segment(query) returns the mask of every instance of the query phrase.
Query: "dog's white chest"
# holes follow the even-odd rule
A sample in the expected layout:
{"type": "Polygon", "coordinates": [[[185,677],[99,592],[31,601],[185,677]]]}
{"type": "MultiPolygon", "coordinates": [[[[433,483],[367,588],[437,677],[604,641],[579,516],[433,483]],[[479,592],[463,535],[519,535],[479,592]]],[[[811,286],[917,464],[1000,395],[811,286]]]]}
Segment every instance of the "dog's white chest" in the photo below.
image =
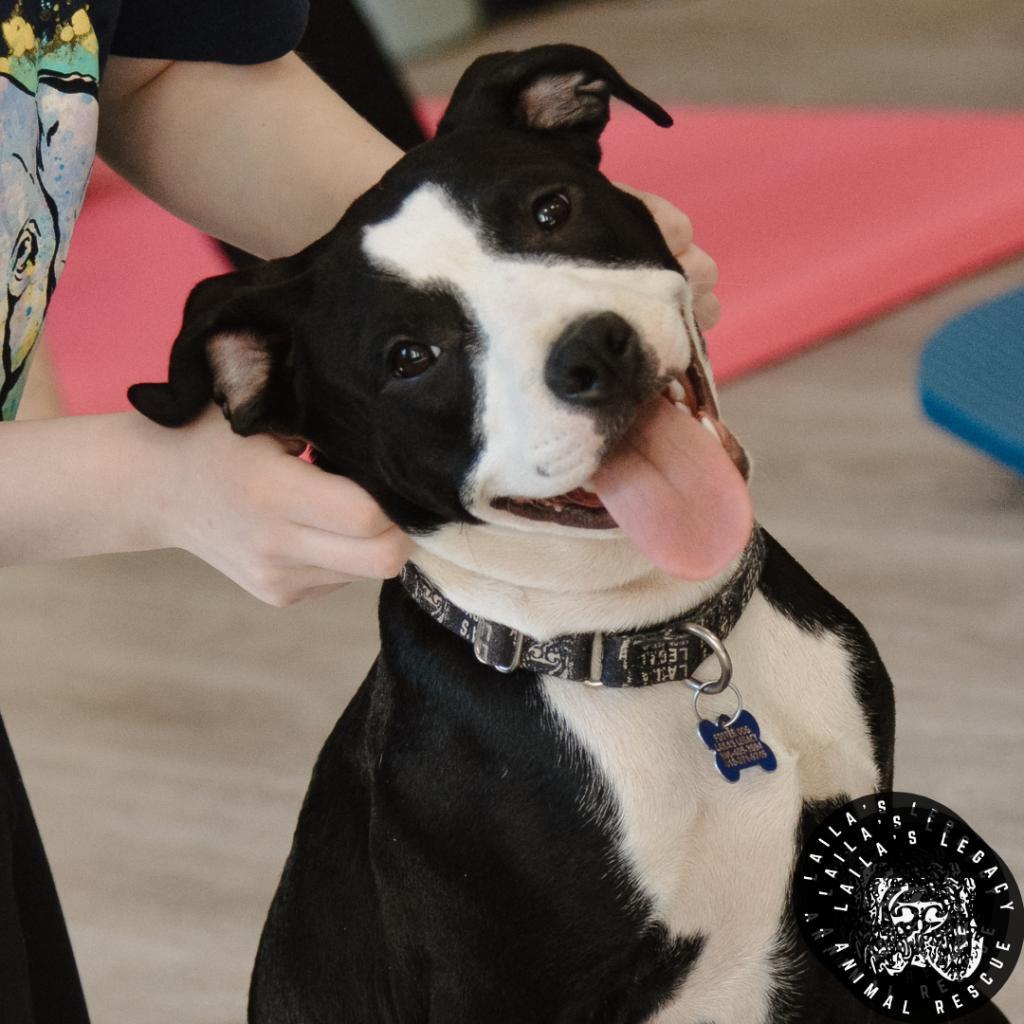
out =
{"type": "MultiPolygon", "coordinates": [[[[848,663],[833,638],[813,637],[780,616],[757,595],[728,642],[745,704],[759,720],[763,738],[777,754],[778,768],[769,774],[758,766],[743,771],[737,783],[728,782],[718,773],[711,753],[698,735],[690,688],[677,682],[636,690],[595,689],[556,679],[545,679],[546,700],[566,731],[566,742],[579,745],[593,758],[616,806],[622,855],[634,870],[639,891],[650,900],[653,916],[677,936],[703,935],[703,952],[675,998],[653,1019],[660,1024],[760,1024],[767,1014],[773,985],[772,970],[795,851],[796,830],[803,800],[875,788],[869,738],[851,686],[848,663]]],[[[731,695],[725,694],[707,711],[732,710],[731,695]]],[[[584,808],[594,795],[580,794],[584,808]]]]}

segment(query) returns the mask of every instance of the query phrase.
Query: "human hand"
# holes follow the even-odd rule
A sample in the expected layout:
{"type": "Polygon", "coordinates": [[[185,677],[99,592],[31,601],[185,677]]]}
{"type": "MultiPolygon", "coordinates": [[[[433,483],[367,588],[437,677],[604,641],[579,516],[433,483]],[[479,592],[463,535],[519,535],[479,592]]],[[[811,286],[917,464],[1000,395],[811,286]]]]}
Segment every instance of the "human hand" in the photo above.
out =
{"type": "Polygon", "coordinates": [[[215,405],[190,425],[172,430],[151,424],[158,506],[161,510],[159,530],[163,544],[188,549],[264,602],[281,607],[312,596],[328,593],[358,578],[385,578],[397,575],[412,549],[412,542],[390,522],[371,496],[351,481],[312,466],[290,454],[283,442],[266,435],[242,437],[232,432],[215,405]]]}
{"type": "Polygon", "coordinates": [[[718,282],[718,269],[714,260],[702,249],[693,243],[694,233],[690,218],[673,204],[662,197],[635,189],[616,181],[617,187],[643,201],[654,218],[670,249],[686,274],[694,293],[694,313],[700,328],[709,329],[717,323],[720,317],[720,304],[713,291],[718,282]]]}

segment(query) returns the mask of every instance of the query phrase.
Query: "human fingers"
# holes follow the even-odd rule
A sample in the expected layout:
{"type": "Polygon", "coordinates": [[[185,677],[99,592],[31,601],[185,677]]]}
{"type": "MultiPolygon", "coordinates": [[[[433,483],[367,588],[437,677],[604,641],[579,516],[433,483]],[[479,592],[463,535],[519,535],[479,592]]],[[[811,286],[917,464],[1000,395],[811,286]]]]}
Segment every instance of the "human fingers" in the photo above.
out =
{"type": "Polygon", "coordinates": [[[719,278],[717,265],[707,252],[693,243],[687,250],[678,257],[680,264],[684,270],[695,296],[699,297],[710,293],[717,286],[719,278]]]}
{"type": "Polygon", "coordinates": [[[375,500],[361,487],[345,477],[328,472],[300,460],[289,458],[280,479],[265,481],[263,485],[272,492],[265,495],[268,502],[276,505],[282,517],[295,524],[353,538],[372,538],[393,530],[393,524],[375,500]]]}
{"type": "Polygon", "coordinates": [[[281,554],[299,567],[311,567],[352,579],[385,579],[397,576],[413,550],[413,543],[398,527],[392,526],[386,531],[370,538],[356,538],[309,527],[299,527],[289,533],[286,552],[281,554]]]}
{"type": "Polygon", "coordinates": [[[713,293],[708,293],[694,299],[694,314],[698,324],[702,329],[707,330],[715,326],[721,318],[721,307],[717,296],[713,293]]]}
{"type": "Polygon", "coordinates": [[[275,607],[285,607],[303,600],[329,593],[357,580],[388,578],[398,574],[411,552],[412,544],[395,526],[387,536],[368,539],[345,538],[304,527],[291,527],[262,533],[249,547],[233,551],[218,550],[205,555],[207,561],[256,598],[275,607]]]}

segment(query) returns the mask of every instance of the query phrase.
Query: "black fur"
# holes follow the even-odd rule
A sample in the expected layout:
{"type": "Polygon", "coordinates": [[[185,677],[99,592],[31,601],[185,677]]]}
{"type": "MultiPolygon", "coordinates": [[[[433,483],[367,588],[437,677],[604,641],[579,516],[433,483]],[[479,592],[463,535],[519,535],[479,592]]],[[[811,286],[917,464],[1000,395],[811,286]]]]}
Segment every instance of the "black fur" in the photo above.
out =
{"type": "Polygon", "coordinates": [[[439,136],[462,130],[473,132],[498,126],[542,130],[549,139],[555,132],[596,165],[601,157],[597,141],[609,119],[609,96],[614,96],[630,104],[663,128],[672,125],[672,119],[662,107],[625,81],[605,59],[585,48],[563,44],[534,47],[527,51],[495,53],[479,57],[462,76],[438,127],[439,136]],[[538,109],[526,100],[530,88],[544,81],[551,83],[549,100],[538,109]]]}

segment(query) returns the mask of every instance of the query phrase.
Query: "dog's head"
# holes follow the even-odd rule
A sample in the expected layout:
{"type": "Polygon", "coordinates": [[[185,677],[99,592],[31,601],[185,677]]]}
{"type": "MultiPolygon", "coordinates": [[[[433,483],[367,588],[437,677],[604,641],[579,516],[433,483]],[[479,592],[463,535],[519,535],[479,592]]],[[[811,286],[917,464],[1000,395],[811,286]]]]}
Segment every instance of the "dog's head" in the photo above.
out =
{"type": "MultiPolygon", "coordinates": [[[[425,535],[449,523],[486,523],[518,531],[611,531],[619,524],[658,562],[655,540],[667,515],[714,518],[746,491],[736,467],[746,469],[742,450],[721,424],[703,342],[694,321],[689,287],[643,202],[613,186],[598,170],[600,135],[608,120],[610,97],[617,96],[665,127],[672,121],[662,108],[625,82],[607,62],[589,50],[562,44],[477,59],[461,80],[433,139],[409,153],[349,209],[331,233],[295,256],[202,282],[191,294],[172,353],[168,384],[135,385],[128,395],[138,410],[165,426],[187,423],[214,399],[238,434],[268,432],[309,442],[319,464],[361,483],[403,529],[425,535]]],[[[749,503],[731,532],[749,531],[749,503]]]]}

